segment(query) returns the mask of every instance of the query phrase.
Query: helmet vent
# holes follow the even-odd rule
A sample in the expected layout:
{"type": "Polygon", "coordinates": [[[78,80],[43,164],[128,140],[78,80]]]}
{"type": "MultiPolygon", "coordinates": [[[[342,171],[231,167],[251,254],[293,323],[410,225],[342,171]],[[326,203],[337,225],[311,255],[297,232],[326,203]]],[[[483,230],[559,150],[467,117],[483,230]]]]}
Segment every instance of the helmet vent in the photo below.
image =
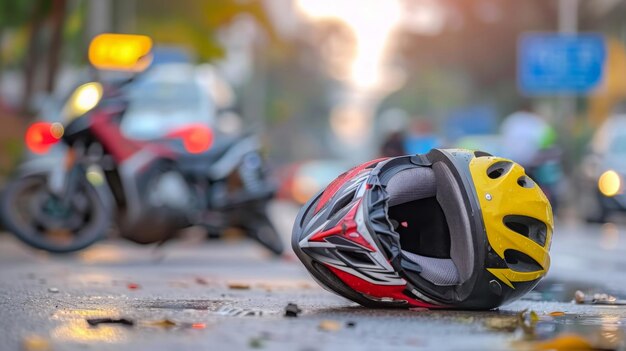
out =
{"type": "Polygon", "coordinates": [[[355,190],[349,192],[344,195],[339,199],[336,201],[328,215],[331,216],[348,206],[352,201],[356,192],[356,188],[355,190]]]}
{"type": "Polygon", "coordinates": [[[517,183],[520,186],[524,188],[533,188],[535,184],[532,179],[525,175],[518,178],[517,183]]]}
{"type": "Polygon", "coordinates": [[[494,156],[489,153],[483,151],[477,150],[475,151],[474,152],[474,156],[478,158],[479,157],[487,157],[494,156]]]}
{"type": "Polygon", "coordinates": [[[503,218],[503,222],[507,228],[530,239],[543,247],[545,244],[547,232],[547,228],[546,224],[539,220],[531,217],[519,215],[508,215],[503,218]]]}
{"type": "Polygon", "coordinates": [[[495,163],[488,168],[487,173],[488,177],[492,179],[496,179],[500,177],[509,171],[513,165],[513,163],[508,161],[500,161],[495,163]]]}
{"type": "Polygon", "coordinates": [[[353,265],[372,265],[373,263],[370,257],[366,254],[362,252],[356,251],[342,250],[340,249],[336,251],[340,255],[346,260],[353,265]]]}
{"type": "Polygon", "coordinates": [[[507,249],[504,253],[506,263],[509,268],[515,271],[522,272],[531,272],[538,271],[544,268],[532,258],[524,253],[513,249],[507,249]]]}

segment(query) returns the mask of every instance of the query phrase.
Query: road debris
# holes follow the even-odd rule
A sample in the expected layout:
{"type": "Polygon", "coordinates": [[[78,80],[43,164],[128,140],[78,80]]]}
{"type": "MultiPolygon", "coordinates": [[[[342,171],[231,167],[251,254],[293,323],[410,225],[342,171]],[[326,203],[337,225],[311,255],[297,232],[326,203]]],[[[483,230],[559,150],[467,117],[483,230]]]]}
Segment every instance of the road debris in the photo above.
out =
{"type": "Polygon", "coordinates": [[[196,277],[195,280],[196,283],[200,285],[207,285],[209,284],[207,280],[201,277],[196,277]]]}
{"type": "Polygon", "coordinates": [[[264,346],[263,341],[264,340],[258,337],[254,337],[249,340],[249,347],[254,349],[258,349],[263,347],[264,346]]]}
{"type": "Polygon", "coordinates": [[[136,290],[141,288],[139,284],[133,283],[128,283],[127,286],[128,289],[132,290],[136,290]]]}
{"type": "Polygon", "coordinates": [[[198,329],[196,330],[206,329],[207,325],[203,323],[176,322],[169,319],[163,319],[161,320],[151,321],[143,323],[140,325],[151,327],[158,327],[166,329],[178,328],[179,329],[198,329]]]}
{"type": "Polygon", "coordinates": [[[23,338],[22,344],[22,351],[48,351],[52,350],[50,343],[47,339],[37,335],[30,335],[23,338]]]}
{"type": "Polygon", "coordinates": [[[341,325],[338,321],[330,320],[322,320],[319,325],[318,328],[323,331],[329,331],[333,332],[337,331],[341,329],[341,325]]]}
{"type": "Polygon", "coordinates": [[[574,295],[574,302],[578,304],[606,305],[626,305],[626,300],[621,300],[611,295],[604,293],[597,293],[590,297],[585,294],[581,291],[577,290],[574,295]]]}
{"type": "Polygon", "coordinates": [[[564,316],[565,314],[565,312],[561,311],[552,311],[554,312],[550,312],[548,315],[553,317],[564,316]]]}
{"type": "Polygon", "coordinates": [[[484,325],[489,329],[496,331],[510,332],[511,333],[521,328],[527,338],[534,336],[536,323],[539,321],[539,317],[535,311],[529,311],[526,309],[515,315],[493,317],[485,320],[484,325]]]}
{"type": "Polygon", "coordinates": [[[293,303],[288,303],[286,307],[285,306],[285,311],[284,316],[287,317],[298,317],[298,316],[302,311],[298,306],[297,304],[293,303]]]}
{"type": "Polygon", "coordinates": [[[166,329],[175,327],[178,324],[168,319],[164,319],[162,320],[147,322],[146,325],[150,326],[166,328],[166,329]]]}
{"type": "Polygon", "coordinates": [[[245,283],[233,282],[232,283],[228,283],[228,288],[234,290],[248,290],[250,289],[250,285],[245,283]]]}
{"type": "Polygon", "coordinates": [[[223,306],[215,312],[219,315],[225,316],[242,317],[259,317],[263,315],[263,311],[261,310],[244,309],[240,308],[225,306],[223,306]]]}
{"type": "Polygon", "coordinates": [[[354,321],[347,321],[346,323],[346,327],[349,328],[354,328],[356,326],[356,322],[354,321]]]}
{"type": "Polygon", "coordinates": [[[94,318],[90,319],[86,319],[87,323],[91,326],[97,326],[101,324],[120,324],[128,326],[132,326],[134,325],[134,321],[124,318],[115,319],[109,318],[94,318]]]}
{"type": "Polygon", "coordinates": [[[519,326],[519,321],[517,317],[513,316],[501,316],[489,318],[484,321],[484,326],[489,329],[495,331],[514,332],[519,326]]]}
{"type": "Polygon", "coordinates": [[[55,287],[50,287],[49,289],[48,287],[48,292],[53,293],[59,293],[59,289],[55,287]]]}

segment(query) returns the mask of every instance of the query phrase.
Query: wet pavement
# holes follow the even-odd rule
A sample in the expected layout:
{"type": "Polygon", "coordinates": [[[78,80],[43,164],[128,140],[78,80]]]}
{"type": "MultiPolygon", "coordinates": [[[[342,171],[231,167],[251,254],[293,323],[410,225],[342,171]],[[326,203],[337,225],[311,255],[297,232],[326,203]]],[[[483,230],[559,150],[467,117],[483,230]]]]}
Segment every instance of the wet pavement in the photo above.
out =
{"type": "MultiPolygon", "coordinates": [[[[292,254],[280,259],[272,258],[253,243],[245,241],[206,241],[197,236],[170,243],[159,249],[134,245],[119,239],[103,242],[75,255],[55,256],[31,250],[7,235],[0,236],[0,350],[179,350],[195,349],[233,350],[260,349],[285,350],[374,350],[387,349],[410,350],[426,349],[439,350],[532,350],[569,344],[602,349],[624,348],[626,306],[581,304],[572,303],[576,289],[590,296],[597,293],[609,293],[620,299],[626,298],[626,227],[622,225],[589,226],[559,223],[552,247],[552,267],[547,280],[525,298],[494,311],[476,312],[463,311],[387,310],[364,309],[319,288],[292,254]],[[303,311],[296,317],[285,317],[285,308],[292,301],[303,311]]],[[[287,233],[295,210],[279,203],[274,209],[275,218],[283,232],[287,233]]]]}

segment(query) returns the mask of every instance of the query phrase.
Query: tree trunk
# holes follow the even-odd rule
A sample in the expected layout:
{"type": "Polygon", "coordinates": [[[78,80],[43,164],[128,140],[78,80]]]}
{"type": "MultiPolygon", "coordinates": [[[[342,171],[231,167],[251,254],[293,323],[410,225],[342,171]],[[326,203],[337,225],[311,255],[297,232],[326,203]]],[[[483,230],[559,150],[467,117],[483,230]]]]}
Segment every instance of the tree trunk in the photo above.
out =
{"type": "Polygon", "coordinates": [[[5,105],[2,92],[3,92],[2,88],[3,74],[4,65],[3,58],[3,51],[2,53],[3,42],[4,36],[3,38],[4,33],[3,29],[0,25],[0,113],[2,109],[4,109],[5,105]]]}
{"type": "Polygon", "coordinates": [[[51,93],[54,91],[58,69],[60,56],[62,48],[62,37],[65,19],[67,0],[53,0],[51,18],[52,32],[49,52],[47,72],[45,87],[46,92],[51,93]]]}
{"type": "Polygon", "coordinates": [[[38,45],[43,21],[42,14],[42,1],[37,1],[33,7],[31,19],[29,26],[29,39],[23,74],[24,74],[24,82],[22,98],[20,109],[22,114],[27,114],[34,88],[34,82],[38,59],[39,53],[39,49],[38,45]]]}

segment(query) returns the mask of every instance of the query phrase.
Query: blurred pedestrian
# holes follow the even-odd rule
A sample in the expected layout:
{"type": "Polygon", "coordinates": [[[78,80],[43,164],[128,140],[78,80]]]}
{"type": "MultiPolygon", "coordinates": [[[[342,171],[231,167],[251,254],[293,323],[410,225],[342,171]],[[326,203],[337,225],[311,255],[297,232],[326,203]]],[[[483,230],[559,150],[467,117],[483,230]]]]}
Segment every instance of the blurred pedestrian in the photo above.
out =
{"type": "Polygon", "coordinates": [[[538,183],[552,204],[552,209],[556,213],[563,175],[562,168],[562,151],[557,142],[557,134],[554,128],[539,115],[532,110],[530,101],[523,99],[518,110],[505,118],[500,128],[502,137],[502,155],[522,165],[533,180],[538,183]]]}
{"type": "Polygon", "coordinates": [[[380,153],[382,157],[391,157],[405,155],[406,153],[404,146],[404,132],[397,131],[389,134],[385,139],[381,148],[381,152],[380,153]]]}

